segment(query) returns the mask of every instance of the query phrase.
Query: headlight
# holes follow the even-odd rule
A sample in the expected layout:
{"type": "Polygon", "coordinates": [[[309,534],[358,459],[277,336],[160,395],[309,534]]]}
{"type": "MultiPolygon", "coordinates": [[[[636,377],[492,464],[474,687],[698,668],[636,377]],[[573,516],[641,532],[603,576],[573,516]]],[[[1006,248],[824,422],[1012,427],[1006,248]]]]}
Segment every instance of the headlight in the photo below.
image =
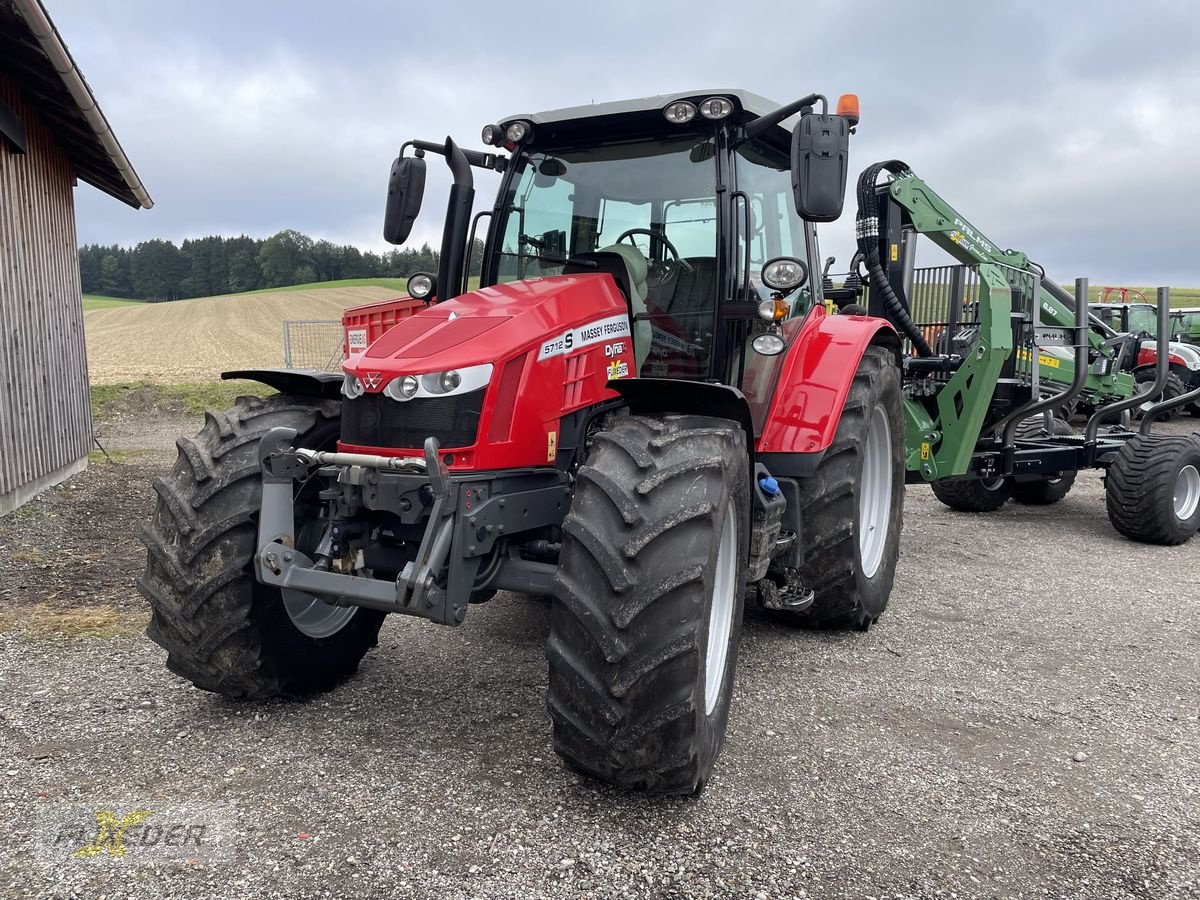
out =
{"type": "Polygon", "coordinates": [[[487,363],[460,369],[420,374],[411,374],[395,377],[382,392],[393,400],[406,401],[415,398],[431,398],[463,394],[485,388],[490,381],[494,365],[487,363]]]}
{"type": "Polygon", "coordinates": [[[663,111],[666,120],[674,124],[684,124],[690,121],[695,117],[697,110],[694,104],[687,101],[678,101],[668,105],[663,111]]]}
{"type": "Polygon", "coordinates": [[[717,120],[722,119],[730,115],[733,110],[733,105],[728,99],[721,97],[713,97],[705,100],[700,104],[699,109],[700,114],[704,117],[711,120],[717,120]]]}
{"type": "Polygon", "coordinates": [[[488,124],[483,127],[481,134],[482,141],[487,145],[494,146],[499,145],[501,138],[501,131],[498,125],[492,124],[488,124]]]}
{"type": "Polygon", "coordinates": [[[425,300],[433,295],[436,287],[436,277],[430,273],[418,272],[409,278],[406,286],[409,294],[413,299],[425,300]]]}
{"type": "Polygon", "coordinates": [[[786,347],[785,341],[777,334],[773,332],[769,332],[759,335],[753,339],[752,344],[753,349],[761,355],[772,356],[776,355],[783,351],[786,347]]]}
{"type": "Polygon", "coordinates": [[[415,397],[420,388],[420,383],[417,377],[413,375],[405,375],[393,379],[384,389],[384,394],[395,400],[406,401],[415,397]]]}
{"type": "Polygon", "coordinates": [[[761,271],[761,277],[764,284],[773,290],[790,291],[802,285],[807,279],[808,273],[807,266],[798,259],[787,257],[779,257],[766,262],[761,271]]]}
{"type": "Polygon", "coordinates": [[[355,399],[361,396],[364,392],[364,387],[361,381],[355,375],[345,374],[341,390],[341,394],[349,399],[355,399]]]}
{"type": "Polygon", "coordinates": [[[514,143],[518,143],[526,139],[531,133],[531,128],[528,123],[521,121],[517,121],[508,125],[505,134],[507,140],[514,143]]]}

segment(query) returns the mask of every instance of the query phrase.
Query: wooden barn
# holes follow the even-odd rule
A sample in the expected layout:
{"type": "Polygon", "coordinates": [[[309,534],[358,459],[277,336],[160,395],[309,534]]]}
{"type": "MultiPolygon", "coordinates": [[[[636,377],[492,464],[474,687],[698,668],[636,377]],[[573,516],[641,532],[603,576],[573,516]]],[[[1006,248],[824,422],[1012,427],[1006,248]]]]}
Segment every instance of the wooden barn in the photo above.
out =
{"type": "Polygon", "coordinates": [[[72,188],[79,179],[134,207],[148,208],[153,205],[40,0],[0,0],[0,514],[10,511],[38,493],[84,469],[93,442],[72,188]]]}

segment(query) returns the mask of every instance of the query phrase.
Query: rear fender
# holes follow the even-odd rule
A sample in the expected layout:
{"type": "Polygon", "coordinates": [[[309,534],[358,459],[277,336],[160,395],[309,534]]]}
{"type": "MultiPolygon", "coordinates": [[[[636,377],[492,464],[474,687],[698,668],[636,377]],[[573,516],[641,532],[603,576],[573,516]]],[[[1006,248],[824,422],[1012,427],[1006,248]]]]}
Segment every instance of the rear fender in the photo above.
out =
{"type": "Polygon", "coordinates": [[[810,467],[804,461],[817,459],[833,442],[844,406],[860,362],[868,347],[875,345],[886,347],[900,364],[900,340],[894,328],[884,319],[865,316],[827,314],[818,306],[809,315],[788,349],[757,446],[758,453],[775,462],[780,471],[802,474],[810,467]]]}
{"type": "Polygon", "coordinates": [[[220,377],[224,380],[247,380],[262,383],[282,393],[291,395],[339,399],[344,378],[343,374],[316,370],[300,369],[249,369],[223,372],[220,377]]]}

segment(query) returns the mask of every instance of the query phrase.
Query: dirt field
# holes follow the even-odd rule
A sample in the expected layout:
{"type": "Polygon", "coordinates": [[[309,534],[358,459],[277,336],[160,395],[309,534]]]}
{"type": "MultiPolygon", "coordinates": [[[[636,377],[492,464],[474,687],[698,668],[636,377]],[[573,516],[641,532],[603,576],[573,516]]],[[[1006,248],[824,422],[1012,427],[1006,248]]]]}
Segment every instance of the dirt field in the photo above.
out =
{"type": "MultiPolygon", "coordinates": [[[[1008,507],[985,517],[952,513],[920,487],[909,489],[901,566],[890,610],[868,634],[796,632],[749,612],[743,636],[727,747],[708,790],[700,799],[648,799],[603,788],[564,769],[550,748],[542,646],[549,622],[546,602],[510,594],[473,609],[459,630],[391,616],[357,676],[337,691],[307,703],[239,704],[196,690],[166,671],[163,652],[140,633],[149,616],[132,583],[145,561],[136,533],[153,508],[152,479],[174,461],[173,436],[199,423],[154,415],[105,424],[117,465],[95,460],[87,472],[0,521],[0,795],[7,827],[0,849],[0,897],[500,897],[1193,898],[1200,895],[1200,597],[1196,573],[1200,547],[1157,548],[1129,544],[1109,528],[1098,474],[1085,474],[1063,504],[1049,508],[1008,507]],[[196,801],[224,804],[233,845],[229,861],[151,864],[129,859],[38,857],[32,838],[39,811],[61,801],[99,808],[135,802],[166,809],[196,801]]],[[[1188,433],[1200,424],[1187,418],[1163,428],[1188,433]]]]}
{"type": "Polygon", "coordinates": [[[221,371],[243,367],[283,366],[282,324],[285,319],[338,320],[346,307],[397,296],[398,291],[385,287],[359,286],[320,290],[290,291],[134,305],[92,310],[84,314],[90,378],[93,384],[109,384],[144,380],[167,383],[214,381],[221,371]]]}

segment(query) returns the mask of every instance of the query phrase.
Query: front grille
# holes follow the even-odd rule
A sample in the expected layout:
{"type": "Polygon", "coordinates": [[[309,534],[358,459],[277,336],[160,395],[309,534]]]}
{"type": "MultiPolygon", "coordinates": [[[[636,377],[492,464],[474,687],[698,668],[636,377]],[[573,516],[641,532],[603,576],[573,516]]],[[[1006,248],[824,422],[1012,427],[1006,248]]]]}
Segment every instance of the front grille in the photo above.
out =
{"type": "Polygon", "coordinates": [[[464,394],[397,401],[380,394],[366,394],[356,399],[343,401],[342,442],[363,446],[411,449],[421,449],[427,437],[436,437],[440,446],[451,448],[466,447],[475,444],[485,389],[481,389],[464,394]]]}

